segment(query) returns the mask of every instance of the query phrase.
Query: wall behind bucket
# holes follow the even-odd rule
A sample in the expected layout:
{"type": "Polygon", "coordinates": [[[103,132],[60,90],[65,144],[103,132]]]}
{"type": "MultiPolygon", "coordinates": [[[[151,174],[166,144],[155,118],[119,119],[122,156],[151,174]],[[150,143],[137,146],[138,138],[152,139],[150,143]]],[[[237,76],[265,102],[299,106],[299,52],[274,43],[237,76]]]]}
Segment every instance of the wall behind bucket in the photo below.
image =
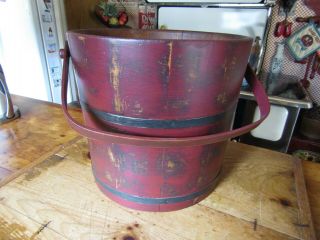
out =
{"type": "MultiPolygon", "coordinates": [[[[103,23],[99,21],[94,12],[95,6],[100,1],[96,0],[86,0],[80,1],[68,0],[64,0],[65,4],[68,26],[68,30],[75,29],[102,28],[107,27],[103,23]]],[[[120,1],[112,0],[107,3],[115,3],[118,9],[122,9],[125,7],[126,13],[127,11],[129,21],[128,21],[127,25],[132,28],[138,28],[139,24],[139,20],[138,16],[139,10],[139,0],[131,0],[120,3],[120,1]]]]}
{"type": "MultiPolygon", "coordinates": [[[[274,34],[277,23],[282,21],[285,17],[284,14],[279,13],[279,5],[277,4],[274,8],[271,18],[270,35],[269,33],[266,46],[266,50],[264,58],[260,76],[261,80],[266,83],[270,69],[271,64],[274,56],[277,50],[277,45],[281,42],[285,41],[286,39],[282,37],[275,37],[274,34]]],[[[296,83],[303,79],[306,71],[307,64],[303,64],[295,62],[294,58],[290,54],[285,46],[283,57],[282,67],[280,76],[278,84],[283,86],[289,84],[296,83]]],[[[298,0],[291,14],[288,15],[288,21],[293,23],[292,26],[292,32],[294,32],[302,27],[306,25],[306,23],[299,23],[294,20],[298,17],[306,17],[315,16],[316,14],[313,10],[306,5],[305,4],[306,1],[298,0]]],[[[313,102],[320,104],[320,74],[315,74],[314,80],[310,80],[309,76],[307,77],[310,82],[310,86],[306,90],[310,97],[313,102]]]]}

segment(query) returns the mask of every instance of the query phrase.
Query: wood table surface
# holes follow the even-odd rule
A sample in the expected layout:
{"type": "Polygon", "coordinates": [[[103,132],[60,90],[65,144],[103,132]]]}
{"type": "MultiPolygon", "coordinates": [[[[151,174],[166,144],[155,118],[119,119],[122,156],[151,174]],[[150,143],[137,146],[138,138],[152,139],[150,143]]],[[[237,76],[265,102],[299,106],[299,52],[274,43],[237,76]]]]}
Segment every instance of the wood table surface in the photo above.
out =
{"type": "MultiPolygon", "coordinates": [[[[0,184],[0,240],[15,239],[110,239],[114,240],[169,239],[314,239],[302,232],[310,226],[300,221],[302,206],[298,203],[302,195],[294,182],[295,165],[292,156],[252,146],[230,142],[227,149],[222,180],[215,191],[207,199],[192,207],[171,213],[151,213],[135,211],[122,207],[106,198],[95,185],[91,172],[91,165],[88,153],[87,142],[68,127],[59,106],[52,104],[16,96],[13,103],[18,105],[22,113],[22,118],[0,126],[0,173],[2,177],[0,184]]],[[[309,162],[303,162],[303,172],[316,234],[320,240],[320,164],[309,162]]],[[[71,110],[74,117],[81,121],[81,111],[71,110]]]]}
{"type": "MultiPolygon", "coordinates": [[[[40,161],[53,151],[59,148],[79,135],[71,129],[69,127],[63,116],[60,106],[55,104],[19,96],[12,96],[14,105],[18,106],[22,116],[20,118],[0,125],[0,186],[19,174],[19,170],[23,169],[33,163],[40,161]]],[[[77,120],[81,121],[81,111],[76,109],[71,109],[71,113],[77,120]]]]}

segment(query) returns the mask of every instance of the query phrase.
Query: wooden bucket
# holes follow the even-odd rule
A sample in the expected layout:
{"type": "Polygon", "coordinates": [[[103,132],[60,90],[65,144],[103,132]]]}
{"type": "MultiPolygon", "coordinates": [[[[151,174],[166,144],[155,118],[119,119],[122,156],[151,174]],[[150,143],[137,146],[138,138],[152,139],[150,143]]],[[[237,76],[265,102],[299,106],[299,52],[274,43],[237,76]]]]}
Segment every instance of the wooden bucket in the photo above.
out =
{"type": "Polygon", "coordinates": [[[250,68],[246,68],[252,40],[241,36],[211,33],[170,31],[114,30],[81,30],[68,32],[68,42],[61,54],[64,59],[62,98],[64,113],[72,128],[89,138],[91,156],[94,176],[99,187],[110,198],[123,205],[137,209],[151,211],[168,211],[180,209],[197,203],[213,190],[218,178],[226,145],[228,139],[249,131],[261,123],[269,111],[269,103],[263,88],[250,68]],[[235,130],[230,130],[234,111],[240,91],[240,87],[244,74],[251,85],[261,110],[261,120],[235,130]],[[84,115],[85,125],[78,124],[68,113],[66,103],[68,67],[70,55],[76,70],[81,103],[84,115]]]}
{"type": "Polygon", "coordinates": [[[247,37],[233,35],[191,32],[164,31],[108,30],[86,30],[72,31],[67,33],[73,63],[79,79],[78,83],[81,103],[87,121],[105,124],[117,131],[125,132],[131,134],[148,136],[177,137],[197,136],[229,130],[231,125],[251,47],[252,40],[247,37]]]}

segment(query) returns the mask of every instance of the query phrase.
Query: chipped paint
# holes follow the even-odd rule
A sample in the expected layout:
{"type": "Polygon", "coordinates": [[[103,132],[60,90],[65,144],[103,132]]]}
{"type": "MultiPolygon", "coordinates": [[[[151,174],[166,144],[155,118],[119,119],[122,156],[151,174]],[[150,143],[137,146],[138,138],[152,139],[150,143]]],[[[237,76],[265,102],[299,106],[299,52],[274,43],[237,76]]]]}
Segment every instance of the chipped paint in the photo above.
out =
{"type": "Polygon", "coordinates": [[[167,166],[169,169],[173,169],[175,167],[175,163],[171,160],[168,160],[167,165],[167,166]]]}
{"type": "Polygon", "coordinates": [[[113,153],[112,149],[109,147],[107,150],[108,155],[111,162],[115,167],[119,169],[120,167],[120,163],[119,159],[116,158],[113,153]]]}
{"type": "Polygon", "coordinates": [[[222,66],[224,70],[223,77],[224,81],[228,80],[229,78],[229,76],[228,71],[230,70],[229,67],[229,63],[228,61],[229,57],[226,57],[224,60],[224,62],[222,66]]]}
{"type": "MultiPolygon", "coordinates": [[[[160,71],[161,79],[164,91],[167,92],[168,90],[172,68],[173,60],[173,42],[171,41],[170,40],[167,44],[167,48],[168,46],[166,53],[159,59],[158,64],[161,65],[160,71]]],[[[163,104],[166,105],[167,103],[163,104]]]]}
{"type": "Polygon", "coordinates": [[[189,100],[185,100],[181,99],[183,100],[168,100],[168,104],[172,110],[173,109],[182,111],[186,111],[187,110],[190,103],[190,101],[189,100]]]}
{"type": "Polygon", "coordinates": [[[84,47],[86,43],[86,37],[82,36],[78,36],[78,38],[82,43],[84,47]]]}
{"type": "Polygon", "coordinates": [[[168,44],[169,49],[168,64],[168,74],[170,77],[171,73],[172,59],[173,46],[173,42],[171,40],[168,44]]]}
{"type": "Polygon", "coordinates": [[[117,55],[117,50],[118,49],[114,48],[112,50],[112,55],[110,73],[110,77],[111,83],[113,87],[114,91],[114,108],[116,112],[121,113],[124,109],[124,105],[121,99],[120,92],[120,83],[119,79],[120,73],[120,68],[117,55]]]}
{"type": "Polygon", "coordinates": [[[112,151],[110,147],[107,149],[107,152],[110,159],[110,161],[114,163],[115,162],[115,158],[112,151]]]}
{"type": "Polygon", "coordinates": [[[222,104],[226,103],[227,99],[226,94],[226,92],[224,92],[218,95],[216,100],[217,100],[218,103],[222,104]]]}
{"type": "Polygon", "coordinates": [[[203,177],[201,176],[199,176],[197,180],[197,184],[200,185],[203,181],[203,177]]]}
{"type": "Polygon", "coordinates": [[[143,108],[140,103],[136,102],[134,105],[134,111],[136,114],[140,114],[143,113],[143,108]]]}
{"type": "Polygon", "coordinates": [[[191,82],[193,82],[199,80],[200,80],[199,75],[200,62],[201,60],[199,56],[190,56],[190,58],[189,60],[191,64],[187,67],[187,80],[191,82]]]}
{"type": "Polygon", "coordinates": [[[126,182],[124,179],[120,178],[121,179],[115,179],[115,188],[117,189],[121,186],[126,182]]]}
{"type": "Polygon", "coordinates": [[[79,40],[84,42],[85,41],[85,37],[83,36],[78,36],[78,38],[79,40]]]}
{"type": "Polygon", "coordinates": [[[195,69],[192,69],[192,67],[189,71],[188,75],[190,80],[195,81],[193,80],[197,80],[197,75],[195,69]]]}
{"type": "Polygon", "coordinates": [[[229,66],[229,72],[233,72],[235,70],[237,61],[237,57],[235,56],[234,55],[231,59],[229,66]]]}
{"type": "Polygon", "coordinates": [[[120,182],[117,178],[115,181],[115,188],[118,189],[120,185],[120,182]]]}
{"type": "Polygon", "coordinates": [[[193,204],[195,204],[199,202],[200,199],[201,198],[197,197],[193,199],[193,204]]]}
{"type": "Polygon", "coordinates": [[[162,154],[161,154],[157,163],[157,167],[159,172],[165,177],[169,177],[181,175],[184,172],[185,168],[185,161],[181,153],[164,153],[162,154]]]}
{"type": "Polygon", "coordinates": [[[235,56],[233,56],[231,61],[231,65],[236,65],[237,59],[237,57],[235,56]]]}
{"type": "Polygon", "coordinates": [[[110,173],[107,171],[106,170],[105,177],[109,182],[113,182],[113,180],[110,173]]]}
{"type": "Polygon", "coordinates": [[[88,59],[86,58],[81,58],[81,59],[79,63],[80,66],[83,67],[87,66],[88,62],[88,59]]]}
{"type": "Polygon", "coordinates": [[[237,59],[234,55],[228,63],[228,59],[230,58],[226,58],[223,65],[224,71],[224,80],[228,80],[230,77],[230,73],[234,71],[236,66],[237,60],[237,59]]]}
{"type": "Polygon", "coordinates": [[[228,70],[228,66],[226,64],[224,67],[224,75],[226,75],[228,70]]]}

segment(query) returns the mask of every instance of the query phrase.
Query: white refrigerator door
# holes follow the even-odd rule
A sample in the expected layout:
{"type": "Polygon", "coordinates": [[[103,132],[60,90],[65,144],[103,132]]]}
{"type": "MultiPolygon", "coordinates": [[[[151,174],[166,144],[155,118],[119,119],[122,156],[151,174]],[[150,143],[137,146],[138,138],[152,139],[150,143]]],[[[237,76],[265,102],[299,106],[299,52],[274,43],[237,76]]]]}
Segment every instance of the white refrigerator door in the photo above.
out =
{"type": "MultiPolygon", "coordinates": [[[[59,56],[59,49],[63,47],[65,36],[66,26],[63,2],[59,0],[12,0],[4,2],[0,1],[0,62],[3,68],[6,78],[9,90],[13,94],[57,103],[61,103],[61,84],[62,62],[59,56]]],[[[68,100],[69,102],[75,99],[73,95],[69,89],[68,100]]]]}
{"type": "Polygon", "coordinates": [[[268,17],[268,8],[256,8],[208,7],[207,8],[201,7],[160,7],[158,14],[158,27],[163,26],[168,29],[197,31],[214,32],[235,34],[244,35],[254,38],[258,36],[263,39],[268,17]]]}
{"type": "Polygon", "coordinates": [[[9,0],[11,1],[0,2],[0,60],[6,79],[10,93],[37,99],[48,101],[52,101],[47,71],[45,64],[45,57],[42,45],[40,30],[38,24],[34,24],[37,20],[37,14],[34,8],[32,0],[9,0]]]}
{"type": "MultiPolygon", "coordinates": [[[[56,0],[36,0],[36,6],[38,13],[38,18],[40,26],[42,37],[43,46],[46,58],[46,63],[49,79],[49,83],[53,102],[57,103],[61,103],[61,84],[62,66],[62,62],[59,56],[59,49],[64,47],[66,27],[66,22],[64,10],[64,6],[63,2],[56,0]]],[[[69,89],[68,100],[71,101],[72,100],[70,88],[69,89]]],[[[74,78],[71,76],[73,81],[74,78]]]]}

